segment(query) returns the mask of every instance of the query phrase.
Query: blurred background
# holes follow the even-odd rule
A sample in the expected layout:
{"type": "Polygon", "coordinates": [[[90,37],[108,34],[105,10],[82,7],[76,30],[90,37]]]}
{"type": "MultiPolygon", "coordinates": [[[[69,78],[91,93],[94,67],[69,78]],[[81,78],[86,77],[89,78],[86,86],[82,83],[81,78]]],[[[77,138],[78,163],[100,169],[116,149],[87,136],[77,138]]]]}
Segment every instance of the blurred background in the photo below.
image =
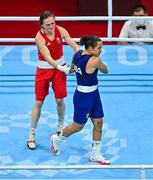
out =
{"type": "MultiPolygon", "coordinates": [[[[28,0],[24,1],[18,0],[0,0],[0,16],[39,16],[42,11],[47,10],[54,12],[56,16],[108,16],[108,0],[49,0],[28,0]]],[[[36,21],[0,21],[0,38],[34,38],[36,33],[39,29],[39,23],[36,21]]],[[[107,37],[107,21],[86,21],[82,22],[76,21],[67,21],[59,22],[58,20],[57,24],[62,26],[66,28],[69,32],[73,38],[78,38],[85,34],[95,34],[101,37],[107,37]]],[[[113,0],[113,16],[130,16],[132,12],[131,11],[132,7],[140,3],[146,6],[148,13],[151,17],[153,14],[153,0],[130,0],[126,1],[120,0],[113,0]]],[[[113,37],[118,37],[120,31],[124,21],[113,21],[113,37]]]]}

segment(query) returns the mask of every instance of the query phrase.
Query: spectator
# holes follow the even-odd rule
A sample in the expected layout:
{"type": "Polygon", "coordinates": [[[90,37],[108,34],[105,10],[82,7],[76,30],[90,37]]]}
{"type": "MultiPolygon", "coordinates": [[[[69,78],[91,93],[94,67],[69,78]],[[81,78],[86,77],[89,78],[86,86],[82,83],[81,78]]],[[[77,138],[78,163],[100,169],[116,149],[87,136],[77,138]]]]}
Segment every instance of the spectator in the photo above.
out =
{"type": "MultiPolygon", "coordinates": [[[[138,20],[129,20],[125,22],[122,28],[120,33],[119,38],[153,38],[153,22],[152,20],[148,20],[138,19],[140,20],[136,19],[138,20]]],[[[133,8],[132,15],[135,16],[145,16],[149,15],[147,13],[146,7],[143,5],[137,5],[133,8]]],[[[153,42],[118,42],[118,44],[152,44],[153,42]]]]}

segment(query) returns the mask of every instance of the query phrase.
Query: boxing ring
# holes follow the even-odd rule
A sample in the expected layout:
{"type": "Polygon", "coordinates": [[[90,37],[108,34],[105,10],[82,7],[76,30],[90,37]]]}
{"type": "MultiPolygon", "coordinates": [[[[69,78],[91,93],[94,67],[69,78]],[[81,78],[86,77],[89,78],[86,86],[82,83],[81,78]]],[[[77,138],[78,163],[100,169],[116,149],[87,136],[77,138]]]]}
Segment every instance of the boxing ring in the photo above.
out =
{"type": "MultiPolygon", "coordinates": [[[[0,179],[96,179],[153,179],[153,106],[153,53],[152,51],[153,45],[130,45],[126,46],[116,45],[104,45],[101,57],[107,63],[109,71],[109,75],[103,75],[99,73],[98,77],[99,81],[99,88],[105,112],[102,147],[102,151],[107,158],[111,160],[112,164],[108,166],[99,165],[88,160],[89,150],[91,147],[91,137],[92,127],[90,121],[86,124],[85,129],[69,138],[62,145],[62,150],[61,155],[57,157],[51,154],[49,150],[49,136],[51,132],[55,133],[57,120],[56,109],[52,91],[50,88],[50,94],[47,98],[42,111],[42,115],[38,125],[38,133],[36,134],[38,146],[37,150],[31,151],[26,146],[31,111],[34,101],[34,76],[37,63],[37,50],[35,46],[28,45],[14,46],[5,45],[0,47],[0,129],[0,179]],[[78,145],[75,143],[80,140],[78,145]]],[[[152,39],[130,39],[116,38],[112,37],[112,21],[117,20],[136,19],[142,18],[153,19],[153,17],[112,17],[112,6],[111,1],[108,1],[108,17],[57,17],[56,20],[65,21],[108,21],[108,33],[107,37],[100,37],[104,41],[153,41],[152,39]]],[[[68,96],[65,100],[66,106],[66,112],[65,125],[69,124],[72,120],[73,109],[72,98],[76,83],[74,74],[68,76],[67,82],[68,92],[68,96]]],[[[38,17],[0,17],[0,21],[38,21],[38,17]]],[[[0,42],[34,42],[34,38],[0,38],[0,42]]],[[[64,57],[69,65],[73,54],[71,48],[65,45],[64,48],[64,57]]],[[[80,38],[75,38],[76,42],[80,38]]]]}

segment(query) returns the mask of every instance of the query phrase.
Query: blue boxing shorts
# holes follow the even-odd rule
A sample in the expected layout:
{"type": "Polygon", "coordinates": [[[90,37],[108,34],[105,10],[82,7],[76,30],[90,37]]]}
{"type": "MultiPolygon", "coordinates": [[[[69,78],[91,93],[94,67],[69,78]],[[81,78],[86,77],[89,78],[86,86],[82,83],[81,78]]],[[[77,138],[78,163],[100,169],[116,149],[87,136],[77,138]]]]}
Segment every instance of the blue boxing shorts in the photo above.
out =
{"type": "Polygon", "coordinates": [[[92,118],[100,118],[104,117],[103,109],[99,93],[98,89],[92,92],[87,93],[81,92],[76,89],[73,98],[74,110],[74,114],[73,118],[74,122],[78,123],[78,124],[82,125],[86,123],[89,117],[92,118]]]}

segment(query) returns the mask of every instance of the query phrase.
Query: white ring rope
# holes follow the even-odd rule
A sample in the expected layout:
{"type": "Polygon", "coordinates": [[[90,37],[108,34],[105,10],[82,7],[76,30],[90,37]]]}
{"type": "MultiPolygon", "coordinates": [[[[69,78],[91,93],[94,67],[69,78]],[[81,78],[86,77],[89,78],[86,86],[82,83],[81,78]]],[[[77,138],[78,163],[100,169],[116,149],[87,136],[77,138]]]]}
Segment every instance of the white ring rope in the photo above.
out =
{"type": "MultiPolygon", "coordinates": [[[[153,38],[105,38],[101,37],[101,40],[104,41],[109,41],[107,42],[112,41],[110,42],[125,41],[131,42],[135,41],[140,42],[142,41],[147,42],[153,42],[153,38]]],[[[33,38],[0,38],[0,42],[35,42],[35,39],[33,38]]],[[[74,41],[79,42],[80,38],[74,38],[73,37],[74,41]]]]}
{"type": "MultiPolygon", "coordinates": [[[[56,21],[103,21],[114,20],[112,21],[116,20],[118,21],[129,20],[140,19],[153,20],[153,16],[110,16],[112,17],[106,16],[56,16],[56,21]]],[[[0,21],[39,21],[39,17],[29,16],[0,16],[0,21]]]]}
{"type": "MultiPolygon", "coordinates": [[[[56,20],[59,21],[108,21],[108,37],[102,37],[100,38],[104,41],[111,41],[113,42],[122,41],[135,42],[133,41],[142,42],[140,41],[149,42],[153,42],[153,38],[124,38],[112,37],[112,21],[115,20],[119,20],[119,21],[131,19],[144,19],[153,20],[153,16],[137,17],[131,16],[111,16],[112,12],[110,11],[109,13],[110,17],[108,16],[72,16],[66,17],[68,16],[62,17],[56,17],[56,20]]],[[[18,17],[14,16],[14,17],[5,16],[1,16],[0,19],[0,21],[38,21],[39,19],[39,17],[18,17]]],[[[0,42],[34,42],[34,38],[0,38],[0,42]]],[[[72,38],[77,42],[79,42],[80,38],[72,38]]]]}
{"type": "MultiPolygon", "coordinates": [[[[107,36],[110,40],[112,37],[112,19],[111,19],[109,21],[108,19],[108,27],[107,36]]],[[[112,0],[108,0],[108,16],[111,18],[112,17],[112,0]]]]}
{"type": "Polygon", "coordinates": [[[146,177],[145,170],[148,169],[153,169],[153,165],[58,165],[60,166],[56,165],[31,165],[33,166],[29,165],[18,165],[16,166],[0,166],[0,170],[58,170],[56,169],[60,170],[67,169],[65,170],[76,169],[80,169],[78,170],[83,169],[81,170],[86,169],[102,169],[100,170],[105,169],[140,169],[141,172],[140,177],[142,179],[146,179],[146,177]]]}
{"type": "Polygon", "coordinates": [[[41,170],[43,169],[48,170],[55,169],[53,170],[58,169],[144,169],[142,170],[147,169],[153,169],[153,165],[58,165],[60,166],[56,165],[19,165],[15,166],[0,166],[0,170],[41,170]]]}

